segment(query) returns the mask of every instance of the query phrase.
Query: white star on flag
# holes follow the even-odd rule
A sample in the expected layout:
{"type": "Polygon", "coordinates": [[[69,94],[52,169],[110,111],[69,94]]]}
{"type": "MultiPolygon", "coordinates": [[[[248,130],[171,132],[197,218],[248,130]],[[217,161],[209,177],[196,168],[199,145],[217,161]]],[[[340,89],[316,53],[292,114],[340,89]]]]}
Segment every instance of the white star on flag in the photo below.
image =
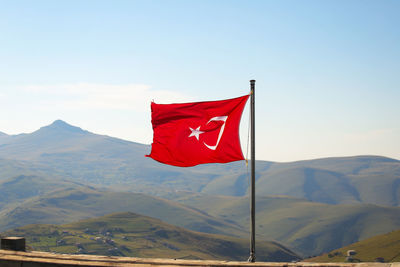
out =
{"type": "Polygon", "coordinates": [[[200,126],[199,126],[195,129],[194,129],[190,127],[188,128],[192,131],[191,134],[187,137],[190,137],[195,136],[198,141],[199,139],[199,135],[203,133],[204,133],[204,131],[200,131],[200,126]]]}

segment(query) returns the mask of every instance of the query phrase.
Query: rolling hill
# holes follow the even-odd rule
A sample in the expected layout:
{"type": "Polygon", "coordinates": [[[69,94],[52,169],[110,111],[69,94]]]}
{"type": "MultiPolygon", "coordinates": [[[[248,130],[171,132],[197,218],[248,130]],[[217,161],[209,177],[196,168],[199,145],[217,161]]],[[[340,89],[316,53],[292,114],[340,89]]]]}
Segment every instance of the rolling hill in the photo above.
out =
{"type": "Polygon", "coordinates": [[[333,251],[324,254],[320,256],[309,259],[306,261],[317,262],[343,262],[347,261],[347,251],[355,249],[356,253],[350,261],[357,262],[359,261],[364,262],[372,262],[376,261],[385,262],[400,262],[400,230],[396,230],[389,233],[372,237],[367,239],[333,251]]]}
{"type": "Polygon", "coordinates": [[[4,143],[2,142],[7,142],[7,141],[9,137],[10,136],[2,132],[0,132],[0,144],[4,143]]]}
{"type": "MultiPolygon", "coordinates": [[[[226,164],[209,164],[188,168],[181,168],[164,165],[143,156],[150,151],[150,146],[92,133],[59,120],[49,125],[41,128],[33,133],[9,136],[0,143],[0,166],[5,166],[6,170],[0,174],[0,179],[8,179],[13,176],[34,174],[42,176],[59,177],[87,184],[94,184],[111,187],[117,190],[140,192],[160,196],[178,190],[185,190],[217,195],[244,196],[248,194],[248,175],[243,161],[226,164]],[[10,166],[5,165],[12,162],[10,166]]],[[[257,161],[256,168],[257,179],[256,184],[258,195],[285,195],[330,204],[342,204],[365,203],[392,206],[400,206],[400,161],[388,158],[375,156],[358,156],[356,157],[331,158],[283,163],[257,161]]]]}
{"type": "Polygon", "coordinates": [[[84,188],[88,188],[95,189],[90,187],[74,182],[62,179],[50,178],[45,177],[20,175],[4,181],[0,181],[0,210],[6,207],[14,206],[18,206],[24,201],[32,197],[41,196],[54,191],[62,189],[65,190],[84,188]]]}
{"type": "Polygon", "coordinates": [[[66,181],[54,181],[42,180],[38,177],[19,176],[0,185],[0,193],[4,194],[3,202],[4,206],[0,211],[0,231],[28,224],[43,223],[62,224],[92,217],[104,215],[108,213],[130,211],[160,219],[168,223],[187,228],[187,229],[209,233],[213,233],[244,237],[248,235],[240,226],[209,215],[199,210],[187,207],[179,203],[138,193],[106,191],[66,181]],[[40,190],[48,191],[44,194],[40,194],[40,190]]]}
{"type": "MultiPolygon", "coordinates": [[[[300,253],[305,256],[317,255],[370,237],[378,234],[382,234],[400,228],[400,207],[386,207],[368,204],[344,205],[335,205],[320,203],[284,196],[275,196],[263,197],[256,197],[256,232],[260,238],[276,240],[300,253]]],[[[181,193],[181,197],[174,200],[204,211],[210,214],[238,224],[247,228],[249,224],[249,197],[214,196],[198,194],[189,193],[181,193]]]]}
{"type": "MultiPolygon", "coordinates": [[[[61,224],[103,215],[114,212],[122,212],[129,211],[160,219],[168,223],[201,232],[227,235],[246,238],[249,221],[249,202],[248,197],[215,196],[189,192],[174,193],[174,201],[154,197],[139,193],[105,191],[65,180],[55,180],[32,176],[19,176],[0,184],[0,205],[4,205],[0,212],[0,230],[5,230],[28,224],[41,223],[61,224]]],[[[271,196],[269,197],[257,197],[256,210],[256,226],[257,240],[276,240],[292,248],[305,256],[317,255],[352,243],[369,237],[396,229],[400,226],[400,208],[361,204],[353,205],[332,205],[320,203],[284,196],[271,196]]]]}
{"type": "MultiPolygon", "coordinates": [[[[358,157],[335,158],[331,158],[285,163],[271,163],[268,168],[262,170],[257,170],[256,186],[258,195],[285,195],[300,198],[305,198],[311,201],[332,204],[341,204],[364,203],[393,206],[399,206],[400,200],[400,161],[388,158],[373,156],[356,156],[358,157]]],[[[221,194],[235,196],[243,196],[247,194],[248,190],[247,176],[243,174],[223,175],[213,180],[204,187],[201,192],[211,194],[221,194]]]]}
{"type": "MultiPolygon", "coordinates": [[[[204,259],[246,260],[249,252],[248,240],[219,235],[214,235],[195,232],[167,224],[159,220],[132,213],[116,213],[102,217],[90,219],[64,225],[31,225],[7,231],[4,235],[26,236],[28,246],[35,250],[46,251],[52,251],[62,253],[70,253],[143,257],[152,257],[204,259]]],[[[257,245],[258,259],[262,261],[285,261],[298,260],[299,258],[295,253],[274,242],[259,242],[257,245]]]]}

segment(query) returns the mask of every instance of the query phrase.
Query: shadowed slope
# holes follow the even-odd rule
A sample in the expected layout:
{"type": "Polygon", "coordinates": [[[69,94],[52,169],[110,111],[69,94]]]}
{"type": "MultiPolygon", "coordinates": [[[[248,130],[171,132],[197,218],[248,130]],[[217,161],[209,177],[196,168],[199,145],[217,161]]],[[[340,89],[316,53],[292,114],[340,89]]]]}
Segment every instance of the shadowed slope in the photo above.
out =
{"type": "Polygon", "coordinates": [[[30,175],[30,176],[25,175],[22,175],[0,182],[0,210],[6,206],[14,205],[19,205],[23,201],[28,199],[32,197],[44,195],[54,191],[62,189],[66,190],[82,188],[93,188],[74,182],[66,180],[53,178],[42,177],[30,175]]]}
{"type": "MultiPolygon", "coordinates": [[[[355,205],[332,205],[308,201],[284,196],[256,197],[256,233],[265,239],[274,239],[293,248],[306,256],[315,255],[335,249],[372,236],[400,228],[400,208],[361,204],[355,205]]],[[[212,215],[219,216],[225,220],[235,222],[246,228],[249,224],[249,199],[246,197],[212,196],[199,194],[195,195],[182,193],[180,198],[175,198],[175,200],[185,204],[203,210],[212,215]]]]}
{"type": "Polygon", "coordinates": [[[187,228],[193,230],[210,233],[216,233],[237,236],[247,236],[246,232],[239,226],[232,223],[228,223],[222,220],[181,204],[166,200],[138,193],[127,193],[104,191],[97,190],[89,187],[67,188],[69,187],[43,195],[31,198],[17,205],[10,205],[0,211],[0,229],[4,230],[28,224],[39,223],[53,223],[60,224],[115,212],[130,211],[161,219],[169,223],[187,228]]]}

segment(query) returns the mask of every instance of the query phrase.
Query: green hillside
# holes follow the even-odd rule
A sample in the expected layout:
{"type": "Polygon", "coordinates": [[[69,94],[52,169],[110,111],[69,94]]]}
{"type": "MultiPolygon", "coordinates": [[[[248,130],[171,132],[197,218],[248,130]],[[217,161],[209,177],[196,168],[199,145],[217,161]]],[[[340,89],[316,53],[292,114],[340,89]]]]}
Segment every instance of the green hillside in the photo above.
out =
{"type": "MultiPolygon", "coordinates": [[[[226,234],[233,236],[247,236],[247,233],[239,226],[214,217],[195,209],[187,207],[179,203],[138,193],[118,192],[102,191],[88,187],[73,188],[69,187],[64,187],[57,191],[28,199],[23,202],[16,205],[10,205],[0,211],[0,230],[4,230],[28,224],[41,223],[48,223],[59,224],[71,222],[87,218],[104,215],[109,213],[129,211],[160,219],[168,223],[187,228],[187,229],[210,233],[226,234]]],[[[27,183],[26,187],[30,187],[27,183]]]]}
{"type": "MultiPolygon", "coordinates": [[[[248,192],[248,175],[244,162],[237,162],[226,164],[207,164],[189,168],[180,168],[162,164],[143,156],[150,152],[150,146],[92,133],[59,120],[32,133],[13,136],[3,136],[0,146],[0,181],[15,176],[33,174],[44,177],[58,177],[83,183],[111,187],[116,190],[138,192],[159,196],[180,190],[184,190],[216,195],[245,196],[248,192]]],[[[400,206],[400,161],[388,158],[375,156],[359,156],[355,157],[331,158],[283,163],[257,161],[256,167],[257,183],[257,195],[284,195],[300,198],[305,198],[311,201],[332,204],[344,204],[365,203],[392,206],[400,206]]]]}
{"type": "MultiPolygon", "coordinates": [[[[29,225],[2,233],[8,236],[26,236],[28,246],[34,250],[84,254],[111,255],[142,257],[207,259],[236,260],[246,260],[249,253],[248,240],[218,235],[214,235],[195,232],[167,224],[159,220],[132,213],[116,213],[102,217],[90,219],[64,225],[29,225]]],[[[274,242],[257,242],[257,258],[262,261],[286,261],[297,260],[298,256],[289,250],[274,242]]]]}
{"type": "Polygon", "coordinates": [[[6,206],[18,204],[18,205],[23,201],[32,197],[44,195],[50,192],[62,189],[66,190],[71,189],[85,188],[87,186],[74,182],[66,180],[53,178],[42,177],[31,175],[21,175],[4,181],[0,181],[0,210],[6,206]]]}
{"type": "MultiPolygon", "coordinates": [[[[262,238],[276,240],[290,247],[306,256],[317,255],[355,242],[376,235],[391,231],[400,227],[400,208],[361,204],[355,205],[331,205],[282,196],[256,197],[256,233],[262,238]]],[[[245,227],[249,227],[249,199],[245,197],[213,196],[199,194],[195,195],[183,192],[175,200],[204,211],[210,214],[241,225],[245,227]]]]}
{"type": "MultiPolygon", "coordinates": [[[[393,206],[400,206],[400,161],[388,158],[373,156],[357,156],[359,157],[331,158],[285,163],[270,163],[267,168],[261,168],[257,170],[256,186],[258,195],[285,195],[300,198],[305,198],[311,201],[332,204],[343,204],[366,203],[393,206]]],[[[242,196],[248,194],[248,178],[245,171],[231,175],[220,175],[207,184],[200,192],[210,194],[219,194],[235,196],[242,196]]]]}
{"type": "Polygon", "coordinates": [[[372,237],[367,239],[333,251],[326,253],[321,256],[312,258],[313,259],[307,259],[307,261],[318,262],[341,262],[350,261],[346,258],[347,256],[347,251],[351,250],[355,250],[356,254],[349,260],[355,262],[359,261],[364,262],[371,262],[375,261],[379,258],[380,261],[389,262],[400,262],[400,229],[389,233],[372,237]]]}
{"type": "MultiPolygon", "coordinates": [[[[9,205],[0,212],[0,229],[4,230],[28,224],[39,223],[61,224],[115,212],[129,211],[142,214],[160,219],[171,224],[202,232],[220,234],[248,238],[248,233],[244,230],[249,228],[249,201],[247,197],[214,196],[181,191],[179,199],[175,194],[176,200],[183,204],[142,194],[102,191],[87,187],[74,188],[63,189],[27,199],[17,205],[9,205]]],[[[306,256],[317,255],[355,242],[369,237],[400,228],[400,208],[366,205],[331,205],[282,196],[273,197],[257,197],[256,210],[256,226],[257,240],[276,240],[290,247],[306,256]]]]}
{"type": "Polygon", "coordinates": [[[269,172],[261,174],[258,182],[259,194],[268,195],[274,193],[306,198],[312,201],[316,201],[333,204],[354,203],[358,202],[385,205],[398,206],[400,197],[400,161],[382,157],[366,156],[357,156],[359,157],[336,158],[332,158],[286,163],[271,166],[269,172]]]}
{"type": "MultiPolygon", "coordinates": [[[[39,164],[26,161],[22,161],[18,160],[0,158],[0,181],[8,180],[13,177],[16,177],[21,175],[25,175],[29,176],[32,175],[36,175],[44,177],[45,176],[50,176],[46,173],[50,173],[50,168],[44,166],[39,164]]],[[[52,175],[53,178],[56,175],[52,175]]]]}

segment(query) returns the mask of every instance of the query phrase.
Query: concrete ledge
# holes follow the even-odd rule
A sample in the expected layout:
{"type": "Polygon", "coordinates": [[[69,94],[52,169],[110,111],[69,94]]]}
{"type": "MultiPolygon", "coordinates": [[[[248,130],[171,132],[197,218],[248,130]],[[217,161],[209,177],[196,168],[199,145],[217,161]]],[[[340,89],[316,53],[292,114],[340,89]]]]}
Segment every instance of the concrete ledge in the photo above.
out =
{"type": "Polygon", "coordinates": [[[270,262],[257,262],[253,263],[245,262],[223,261],[207,260],[184,260],[162,259],[139,258],[127,257],[117,257],[86,255],[74,255],[58,254],[42,252],[27,252],[4,250],[0,250],[0,266],[5,267],[55,267],[88,266],[96,266],[101,267],[106,266],[125,267],[158,266],[162,266],[166,267],[171,266],[241,266],[264,267],[323,267],[321,266],[331,267],[400,267],[400,263],[314,263],[302,262],[292,263],[270,262]]]}

